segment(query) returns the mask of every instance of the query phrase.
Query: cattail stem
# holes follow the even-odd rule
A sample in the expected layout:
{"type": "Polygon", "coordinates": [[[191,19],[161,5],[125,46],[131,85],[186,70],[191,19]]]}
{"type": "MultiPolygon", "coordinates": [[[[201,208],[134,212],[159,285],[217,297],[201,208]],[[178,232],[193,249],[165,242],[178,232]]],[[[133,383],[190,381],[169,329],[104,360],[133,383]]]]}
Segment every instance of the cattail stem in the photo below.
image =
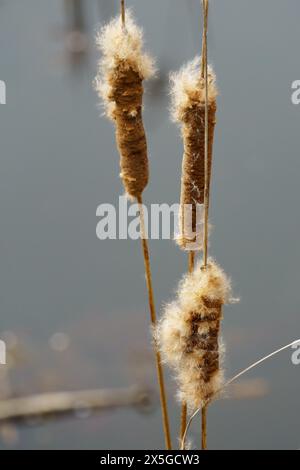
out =
{"type": "MultiPolygon", "coordinates": [[[[141,231],[141,237],[142,247],[145,269],[146,282],[147,286],[150,315],[152,326],[155,327],[157,322],[153,291],[150,258],[147,237],[145,230],[144,214],[143,207],[142,196],[138,196],[137,199],[139,207],[141,231]]],[[[161,409],[162,413],[165,441],[167,450],[171,450],[172,448],[170,431],[166,395],[164,381],[164,377],[160,353],[155,343],[155,354],[157,374],[160,392],[161,409]]]]}
{"type": "Polygon", "coordinates": [[[186,427],[187,421],[187,406],[186,402],[183,402],[181,406],[180,426],[180,442],[182,441],[186,427]]]}
{"type": "Polygon", "coordinates": [[[125,27],[125,0],[121,0],[121,13],[122,25],[124,29],[125,27]]]}
{"type": "Polygon", "coordinates": [[[202,51],[201,58],[202,56],[201,69],[201,78],[205,79],[205,74],[206,62],[205,57],[207,53],[207,39],[208,19],[208,9],[209,3],[208,5],[208,0],[200,0],[202,4],[203,16],[203,23],[202,44],[202,51]]]}
{"type": "Polygon", "coordinates": [[[188,257],[188,264],[189,272],[191,273],[194,269],[195,257],[195,253],[194,251],[190,251],[188,257]]]}
{"type": "Polygon", "coordinates": [[[207,408],[208,407],[204,406],[201,411],[202,426],[201,427],[202,433],[201,442],[201,446],[202,450],[206,450],[207,448],[207,408]]]}
{"type": "MultiPolygon", "coordinates": [[[[209,4],[208,0],[202,0],[203,12],[203,20],[204,24],[203,31],[202,54],[202,67],[201,74],[203,78],[203,73],[204,71],[205,87],[205,134],[204,157],[205,178],[204,191],[204,219],[203,242],[203,268],[206,269],[208,257],[208,240],[209,198],[209,181],[210,177],[209,172],[209,126],[208,103],[208,63],[207,40],[208,16],[208,10],[209,4]]],[[[201,441],[201,446],[202,450],[206,450],[207,446],[207,408],[204,406],[201,413],[201,431],[202,436],[201,441]]]]}
{"type": "Polygon", "coordinates": [[[204,69],[205,89],[205,130],[204,157],[204,171],[205,175],[204,180],[204,220],[203,243],[203,267],[206,268],[207,266],[208,254],[208,229],[209,195],[209,182],[210,178],[209,169],[209,136],[208,93],[208,78],[207,45],[207,37],[208,15],[208,0],[202,0],[203,8],[203,16],[204,20],[203,37],[202,64],[202,74],[204,69]]]}

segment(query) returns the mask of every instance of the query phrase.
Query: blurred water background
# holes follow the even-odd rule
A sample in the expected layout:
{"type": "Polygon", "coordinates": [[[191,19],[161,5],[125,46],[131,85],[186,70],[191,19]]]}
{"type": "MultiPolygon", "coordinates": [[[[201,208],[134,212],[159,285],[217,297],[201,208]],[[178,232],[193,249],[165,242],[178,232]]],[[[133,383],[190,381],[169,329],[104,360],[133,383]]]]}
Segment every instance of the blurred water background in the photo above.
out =
{"type": "MultiPolygon", "coordinates": [[[[2,398],[39,392],[100,387],[120,387],[137,383],[155,386],[155,374],[150,343],[142,260],[139,243],[132,241],[99,241],[96,236],[96,208],[101,203],[117,204],[122,191],[112,125],[103,118],[92,84],[99,56],[93,44],[98,27],[118,11],[119,2],[115,0],[1,0],[0,5],[0,77],[7,84],[7,105],[0,105],[0,254],[0,338],[7,340],[13,350],[7,366],[1,366],[2,398]]],[[[300,337],[299,174],[299,108],[291,103],[291,83],[299,78],[299,2],[295,0],[211,0],[208,53],[217,73],[220,92],[211,203],[211,252],[232,277],[235,296],[241,296],[240,304],[225,308],[223,328],[226,345],[226,373],[228,377],[270,351],[300,337]]],[[[151,181],[145,195],[147,203],[178,202],[182,147],[179,131],[169,119],[168,74],[199,53],[201,42],[201,14],[198,0],[128,0],[140,25],[144,26],[148,50],[156,57],[159,71],[157,79],[147,85],[144,117],[148,135],[151,181]]],[[[251,372],[247,379],[263,379],[267,392],[254,399],[230,399],[217,402],[209,410],[208,442],[210,448],[299,448],[299,368],[291,363],[292,349],[251,372]]],[[[163,447],[159,407],[149,413],[139,413],[131,409],[93,415],[83,419],[72,417],[15,427],[2,426],[0,448],[142,449],[163,447]]],[[[187,264],[186,256],[170,241],[152,241],[150,245],[157,307],[170,298],[187,264]]],[[[170,411],[173,430],[178,429],[179,409],[173,400],[170,411]]],[[[199,447],[201,426],[197,420],[192,429],[193,444],[199,447]]],[[[169,395],[175,395],[175,385],[168,374],[169,395]]]]}

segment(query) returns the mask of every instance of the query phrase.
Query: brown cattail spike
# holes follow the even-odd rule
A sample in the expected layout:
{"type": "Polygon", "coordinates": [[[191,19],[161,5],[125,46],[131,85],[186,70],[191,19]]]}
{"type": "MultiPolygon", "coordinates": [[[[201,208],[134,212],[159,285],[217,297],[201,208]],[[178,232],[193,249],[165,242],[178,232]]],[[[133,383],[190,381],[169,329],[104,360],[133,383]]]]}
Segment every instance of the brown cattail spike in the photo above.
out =
{"type": "Polygon", "coordinates": [[[100,65],[99,74],[96,80],[96,88],[104,102],[107,116],[116,123],[116,135],[120,158],[121,176],[127,195],[137,199],[142,193],[148,182],[148,165],[146,137],[142,120],[143,80],[153,75],[154,71],[152,58],[142,52],[143,41],[142,30],[136,26],[129,11],[126,10],[126,27],[123,26],[121,16],[115,19],[102,29],[97,41],[103,55],[100,65]]]}
{"type": "MultiPolygon", "coordinates": [[[[191,62],[183,67],[179,72],[171,75],[172,90],[171,88],[173,101],[172,106],[172,115],[174,120],[181,123],[184,151],[182,167],[180,210],[180,231],[177,243],[184,249],[201,250],[202,244],[201,225],[203,221],[201,215],[204,202],[205,176],[205,80],[200,75],[201,58],[196,58],[191,62]],[[191,214],[187,220],[188,208],[191,208],[191,214]]],[[[213,148],[214,131],[216,120],[216,99],[217,91],[215,83],[215,76],[211,68],[209,68],[208,77],[208,166],[209,186],[211,172],[213,148]]]]}
{"type": "Polygon", "coordinates": [[[200,263],[193,272],[188,274],[180,284],[176,301],[166,306],[164,314],[157,330],[157,336],[164,359],[175,371],[179,387],[179,394],[181,401],[185,402],[190,410],[204,406],[212,399],[221,388],[223,383],[223,373],[220,362],[221,353],[220,336],[220,324],[222,317],[222,306],[229,301],[230,289],[230,283],[221,269],[210,259],[206,270],[203,270],[200,263]]]}
{"type": "Polygon", "coordinates": [[[130,196],[135,197],[141,195],[148,182],[148,165],[146,137],[142,120],[142,101],[143,93],[142,80],[138,72],[128,66],[124,60],[116,69],[114,77],[110,79],[111,91],[109,97],[116,105],[115,110],[113,115],[116,122],[116,135],[118,147],[120,154],[121,175],[126,191],[130,196]]]}

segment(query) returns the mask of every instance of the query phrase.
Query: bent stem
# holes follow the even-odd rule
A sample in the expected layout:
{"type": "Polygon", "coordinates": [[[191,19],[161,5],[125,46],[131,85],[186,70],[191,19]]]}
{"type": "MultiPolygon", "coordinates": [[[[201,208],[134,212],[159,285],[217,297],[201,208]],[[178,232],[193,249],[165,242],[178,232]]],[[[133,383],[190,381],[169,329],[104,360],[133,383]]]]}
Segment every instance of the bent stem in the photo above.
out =
{"type": "MultiPolygon", "coordinates": [[[[237,379],[260,364],[264,362],[270,358],[287,349],[296,345],[300,345],[300,339],[298,339],[274,351],[260,359],[241,371],[228,381],[224,385],[223,387],[219,389],[216,393],[220,392],[231,384],[237,379]]],[[[207,407],[208,403],[202,408],[196,409],[189,419],[181,442],[181,450],[185,450],[186,437],[193,420],[198,414],[202,410],[207,407]]]]}
{"type": "MultiPolygon", "coordinates": [[[[142,198],[140,195],[137,199],[139,209],[140,217],[142,250],[144,261],[146,282],[147,286],[150,315],[152,327],[155,327],[157,322],[156,315],[152,282],[152,278],[149,251],[147,237],[145,230],[144,212],[142,198]]],[[[160,353],[155,343],[154,348],[158,382],[159,384],[161,408],[165,440],[167,450],[172,450],[168,413],[166,394],[165,389],[164,378],[160,353]]]]}

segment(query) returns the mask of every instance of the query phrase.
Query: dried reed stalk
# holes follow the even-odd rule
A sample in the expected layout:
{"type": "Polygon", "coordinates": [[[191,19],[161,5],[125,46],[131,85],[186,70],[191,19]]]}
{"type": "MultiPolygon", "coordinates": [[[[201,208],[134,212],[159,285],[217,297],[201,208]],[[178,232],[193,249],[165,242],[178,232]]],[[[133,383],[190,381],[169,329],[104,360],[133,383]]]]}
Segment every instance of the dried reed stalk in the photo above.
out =
{"type": "MultiPolygon", "coordinates": [[[[204,23],[202,39],[202,57],[196,59],[185,66],[177,73],[171,75],[173,104],[172,109],[173,120],[179,122],[181,126],[184,148],[182,167],[180,211],[180,219],[179,223],[180,231],[177,242],[182,249],[196,250],[203,249],[203,267],[206,268],[208,255],[208,215],[210,186],[216,109],[217,109],[216,101],[217,91],[215,83],[215,76],[211,68],[207,67],[207,35],[208,1],[203,0],[203,17],[204,23]]],[[[206,444],[206,408],[202,410],[202,449],[206,444]]],[[[183,428],[186,421],[186,404],[182,403],[181,428],[180,436],[183,437],[183,428]]]]}
{"type": "MultiPolygon", "coordinates": [[[[182,165],[180,208],[180,218],[179,223],[180,231],[176,241],[183,250],[204,250],[204,267],[207,263],[208,219],[209,194],[212,162],[214,131],[216,119],[216,102],[217,90],[215,82],[215,76],[211,68],[207,68],[207,25],[208,5],[205,1],[203,5],[204,19],[204,28],[202,40],[202,58],[196,58],[185,66],[177,73],[171,74],[172,114],[173,120],[180,123],[183,141],[184,151],[182,165]]],[[[180,435],[182,439],[186,420],[186,404],[182,403],[180,435]]],[[[207,422],[204,415],[203,423],[207,422]]]]}
{"type": "MultiPolygon", "coordinates": [[[[103,54],[103,58],[100,64],[100,71],[96,83],[96,87],[104,102],[107,116],[115,122],[116,128],[116,138],[120,156],[121,177],[126,191],[129,197],[137,199],[140,210],[141,233],[142,249],[144,260],[150,314],[152,327],[156,327],[156,315],[153,292],[149,251],[147,239],[145,232],[142,198],[142,193],[146,186],[149,178],[146,136],[142,120],[143,80],[152,76],[154,72],[153,60],[142,51],[143,43],[142,30],[136,26],[129,11],[125,9],[123,0],[121,6],[121,15],[103,28],[98,38],[98,44],[103,54]]],[[[171,449],[171,441],[163,372],[159,352],[155,344],[155,352],[157,373],[160,392],[163,423],[166,445],[167,449],[171,449]]]]}
{"type": "MultiPolygon", "coordinates": [[[[200,72],[204,59],[196,58],[177,73],[171,75],[173,104],[172,109],[173,119],[181,123],[184,148],[182,167],[179,233],[177,240],[178,245],[183,249],[191,252],[202,249],[207,253],[207,225],[203,222],[205,195],[205,191],[209,193],[212,162],[214,130],[215,126],[216,102],[217,91],[215,81],[215,75],[210,67],[209,71],[208,80],[208,111],[205,105],[206,94],[205,89],[205,79],[200,72]],[[206,169],[205,155],[206,143],[206,134],[205,117],[208,112],[208,168],[206,169]],[[207,172],[207,183],[205,176],[207,172]]],[[[182,439],[186,417],[186,404],[182,403],[180,435],[182,439]]]]}
{"type": "MultiPolygon", "coordinates": [[[[205,130],[204,137],[205,141],[204,152],[204,166],[205,170],[204,185],[204,220],[203,243],[203,269],[207,269],[208,253],[208,237],[209,199],[210,193],[209,193],[211,169],[210,156],[210,131],[209,108],[209,89],[208,66],[207,34],[208,26],[208,16],[209,0],[201,0],[203,9],[203,25],[202,48],[201,78],[204,78],[205,84],[205,130]]],[[[201,446],[202,450],[207,450],[207,408],[206,404],[202,407],[201,414],[201,446]]]]}

